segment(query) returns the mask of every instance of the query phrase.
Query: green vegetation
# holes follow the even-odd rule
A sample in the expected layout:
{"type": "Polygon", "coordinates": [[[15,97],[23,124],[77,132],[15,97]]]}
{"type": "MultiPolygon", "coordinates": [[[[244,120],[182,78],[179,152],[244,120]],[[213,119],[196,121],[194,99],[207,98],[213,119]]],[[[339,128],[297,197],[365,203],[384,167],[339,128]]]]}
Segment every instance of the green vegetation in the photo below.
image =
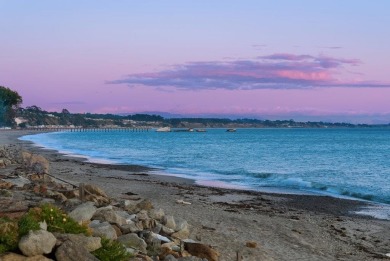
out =
{"type": "Polygon", "coordinates": [[[126,248],[120,243],[116,241],[112,241],[108,239],[104,238],[102,238],[102,247],[92,252],[92,254],[100,260],[103,261],[113,261],[111,260],[120,261],[125,261],[129,259],[132,255],[126,251],[126,248]]]}
{"type": "Polygon", "coordinates": [[[55,232],[77,234],[82,233],[86,235],[90,235],[89,234],[88,228],[79,224],[60,209],[50,204],[45,204],[38,208],[34,208],[29,211],[26,215],[31,216],[26,220],[34,220],[37,222],[41,222],[46,221],[47,225],[47,230],[50,232],[55,232]]]}
{"type": "Polygon", "coordinates": [[[21,237],[28,234],[30,230],[35,231],[40,229],[40,227],[39,222],[35,216],[36,215],[32,215],[31,209],[30,211],[21,218],[18,223],[19,229],[19,233],[20,237],[21,237]]]}
{"type": "Polygon", "coordinates": [[[18,229],[18,225],[16,221],[12,221],[6,218],[0,218],[0,254],[17,249],[18,245],[19,238],[18,229]]]}
{"type": "Polygon", "coordinates": [[[15,91],[3,86],[0,86],[0,127],[3,126],[14,126],[15,124],[14,120],[16,113],[16,111],[22,102],[22,97],[15,91]]]}
{"type": "MultiPolygon", "coordinates": [[[[0,254],[9,251],[17,250],[19,239],[23,236],[28,234],[30,230],[34,231],[40,229],[39,221],[40,222],[46,221],[47,225],[47,230],[50,232],[58,232],[63,233],[78,234],[82,233],[86,235],[91,235],[87,226],[80,225],[66,214],[60,209],[50,204],[45,204],[40,207],[30,209],[29,212],[24,215],[18,220],[12,220],[5,218],[0,218],[0,254]]],[[[108,249],[112,251],[120,248],[116,245],[108,244],[108,249]]]]}

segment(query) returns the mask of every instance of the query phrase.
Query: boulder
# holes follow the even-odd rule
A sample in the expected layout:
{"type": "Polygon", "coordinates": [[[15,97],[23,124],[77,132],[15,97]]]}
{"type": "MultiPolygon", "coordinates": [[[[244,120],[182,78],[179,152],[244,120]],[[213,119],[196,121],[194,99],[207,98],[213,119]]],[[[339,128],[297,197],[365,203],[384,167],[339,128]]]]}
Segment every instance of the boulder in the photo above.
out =
{"type": "Polygon", "coordinates": [[[144,220],[149,219],[148,212],[146,210],[142,210],[138,212],[137,215],[136,214],[138,220],[144,220]]]}
{"type": "Polygon", "coordinates": [[[102,237],[106,237],[106,238],[114,240],[117,239],[117,235],[115,230],[108,222],[104,222],[100,223],[99,221],[95,220],[89,224],[90,229],[91,227],[93,231],[92,235],[93,234],[95,236],[102,237]]]}
{"type": "Polygon", "coordinates": [[[118,237],[117,241],[122,243],[125,247],[128,247],[136,249],[143,253],[146,253],[146,249],[147,245],[145,241],[143,239],[139,238],[137,234],[133,233],[124,235],[118,237]]]}
{"type": "Polygon", "coordinates": [[[99,187],[95,185],[90,184],[86,184],[85,183],[84,188],[88,194],[92,194],[98,196],[105,197],[103,198],[108,198],[107,194],[99,187]]]}
{"type": "Polygon", "coordinates": [[[47,254],[51,252],[56,243],[56,239],[53,234],[44,230],[39,230],[35,231],[29,231],[29,233],[21,238],[19,242],[19,248],[24,255],[29,256],[33,256],[38,255],[47,254]]]}
{"type": "Polygon", "coordinates": [[[143,222],[133,222],[120,226],[121,232],[124,234],[132,233],[136,233],[144,230],[142,223],[143,222]]]}
{"type": "Polygon", "coordinates": [[[54,261],[42,255],[38,255],[30,257],[28,257],[14,253],[9,253],[2,256],[0,256],[0,261],[54,261]]]}
{"type": "Polygon", "coordinates": [[[189,237],[190,232],[188,228],[189,227],[185,227],[185,228],[170,235],[174,238],[183,239],[181,240],[186,239],[189,237]]]}
{"type": "Polygon", "coordinates": [[[73,243],[73,242],[69,241],[65,241],[61,246],[59,246],[55,253],[55,258],[56,256],[57,261],[75,261],[79,260],[88,261],[99,261],[99,259],[98,259],[90,253],[88,251],[83,245],[73,243]]]}
{"type": "Polygon", "coordinates": [[[87,202],[85,203],[80,205],[74,209],[74,210],[69,213],[69,217],[70,217],[77,221],[77,222],[81,222],[88,221],[92,218],[95,213],[97,209],[92,202],[87,202]]]}
{"type": "Polygon", "coordinates": [[[173,216],[167,215],[165,215],[163,219],[163,225],[164,225],[169,228],[175,230],[176,226],[175,220],[173,216]]]}
{"type": "Polygon", "coordinates": [[[66,191],[62,193],[69,199],[78,198],[80,197],[79,192],[79,190],[68,190],[70,191],[66,191]]]}
{"type": "Polygon", "coordinates": [[[61,244],[62,242],[69,241],[77,245],[81,245],[82,246],[90,252],[94,251],[102,247],[101,241],[101,237],[89,237],[82,234],[61,234],[57,233],[55,235],[57,239],[57,246],[59,241],[61,244]]]}
{"type": "Polygon", "coordinates": [[[188,225],[187,221],[181,218],[176,217],[175,219],[174,217],[175,225],[176,223],[175,228],[173,228],[176,232],[179,231],[186,229],[188,229],[188,225]]]}
{"type": "Polygon", "coordinates": [[[126,219],[125,214],[121,211],[117,211],[110,209],[104,209],[98,211],[94,214],[93,219],[102,221],[106,221],[112,224],[116,224],[119,226],[121,226],[127,224],[131,222],[131,219],[126,219]]]}
{"type": "Polygon", "coordinates": [[[11,189],[14,185],[15,187],[15,185],[7,181],[5,181],[1,179],[0,180],[0,189],[11,189]]]}
{"type": "Polygon", "coordinates": [[[219,256],[220,254],[215,250],[209,246],[199,243],[195,243],[185,242],[185,250],[187,250],[191,255],[202,258],[206,258],[209,261],[217,261],[219,260],[219,256]]]}
{"type": "Polygon", "coordinates": [[[154,209],[149,210],[149,212],[148,213],[150,218],[155,219],[160,221],[164,216],[165,214],[163,209],[159,208],[158,210],[154,209]]]}
{"type": "Polygon", "coordinates": [[[49,162],[47,159],[40,155],[36,155],[26,151],[23,151],[22,154],[23,163],[26,169],[27,169],[32,172],[40,174],[48,174],[49,172],[49,162]]]}
{"type": "Polygon", "coordinates": [[[22,188],[26,185],[31,184],[31,181],[28,179],[24,177],[18,176],[17,178],[13,178],[7,179],[8,182],[19,188],[22,188]]]}
{"type": "Polygon", "coordinates": [[[94,195],[87,195],[86,197],[85,195],[85,199],[88,201],[92,201],[91,202],[95,203],[96,206],[105,206],[110,203],[110,199],[102,196],[94,195]]]}
{"type": "Polygon", "coordinates": [[[149,210],[153,209],[153,206],[150,200],[148,199],[144,199],[140,201],[125,201],[126,206],[125,207],[126,210],[130,213],[137,213],[142,210],[149,210]]]}

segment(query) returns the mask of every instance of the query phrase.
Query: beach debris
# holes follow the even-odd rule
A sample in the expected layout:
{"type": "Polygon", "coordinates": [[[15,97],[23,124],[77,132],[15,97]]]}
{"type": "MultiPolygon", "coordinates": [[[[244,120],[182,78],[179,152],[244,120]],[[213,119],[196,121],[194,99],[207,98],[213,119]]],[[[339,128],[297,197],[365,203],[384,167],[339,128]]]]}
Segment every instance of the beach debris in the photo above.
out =
{"type": "Polygon", "coordinates": [[[209,246],[201,243],[197,243],[185,242],[184,246],[185,248],[191,255],[196,256],[201,258],[205,258],[209,261],[218,261],[219,259],[220,254],[215,250],[209,246]]]}
{"type": "Polygon", "coordinates": [[[186,205],[191,205],[192,203],[179,199],[180,200],[176,200],[176,203],[186,205]]]}
{"type": "Polygon", "coordinates": [[[252,248],[256,248],[257,246],[257,242],[253,241],[247,241],[246,243],[246,247],[252,248]]]}

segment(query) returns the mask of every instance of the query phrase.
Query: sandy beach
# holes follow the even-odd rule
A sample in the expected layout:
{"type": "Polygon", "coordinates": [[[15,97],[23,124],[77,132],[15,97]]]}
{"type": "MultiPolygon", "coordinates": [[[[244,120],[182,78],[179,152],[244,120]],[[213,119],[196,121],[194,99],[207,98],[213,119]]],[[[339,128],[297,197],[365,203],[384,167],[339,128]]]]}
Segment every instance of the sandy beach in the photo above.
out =
{"type": "Polygon", "coordinates": [[[9,144],[20,146],[24,149],[45,156],[50,162],[50,174],[76,185],[80,183],[91,183],[102,187],[111,197],[119,199],[128,197],[129,192],[151,200],[153,205],[188,221],[191,232],[190,238],[201,241],[212,246],[221,253],[220,260],[237,260],[237,253],[249,260],[384,260],[390,251],[390,221],[377,219],[367,216],[361,216],[353,213],[368,204],[361,201],[342,199],[324,196],[275,194],[200,186],[189,180],[169,176],[155,175],[156,171],[144,166],[111,165],[90,163],[81,158],[74,158],[59,154],[55,151],[35,147],[31,143],[18,140],[18,137],[37,132],[19,131],[0,131],[0,145],[9,144]],[[257,243],[257,248],[249,248],[245,246],[249,240],[257,243]],[[192,203],[189,205],[177,203],[177,199],[192,203]]]}

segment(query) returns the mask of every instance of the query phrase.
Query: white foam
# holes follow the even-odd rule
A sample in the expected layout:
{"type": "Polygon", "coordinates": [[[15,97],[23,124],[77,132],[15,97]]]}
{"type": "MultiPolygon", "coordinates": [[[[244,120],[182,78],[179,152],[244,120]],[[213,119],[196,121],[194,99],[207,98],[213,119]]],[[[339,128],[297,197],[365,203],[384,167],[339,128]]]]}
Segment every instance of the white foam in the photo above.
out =
{"type": "Polygon", "coordinates": [[[364,207],[358,211],[355,211],[356,214],[370,216],[378,219],[389,220],[390,220],[390,205],[384,204],[374,204],[376,205],[372,205],[364,207]]]}

